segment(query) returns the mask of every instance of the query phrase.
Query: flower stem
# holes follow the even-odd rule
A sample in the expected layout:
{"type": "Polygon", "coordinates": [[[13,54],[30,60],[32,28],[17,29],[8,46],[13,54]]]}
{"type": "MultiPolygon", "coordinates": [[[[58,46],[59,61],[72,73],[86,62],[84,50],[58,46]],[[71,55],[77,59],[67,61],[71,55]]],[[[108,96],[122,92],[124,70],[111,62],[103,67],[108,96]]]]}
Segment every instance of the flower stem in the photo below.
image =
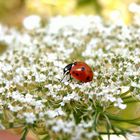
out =
{"type": "Polygon", "coordinates": [[[26,126],[23,130],[23,132],[22,136],[20,140],[26,140],[26,139],[28,132],[28,128],[26,126]]]}
{"type": "Polygon", "coordinates": [[[109,135],[107,134],[112,135],[123,135],[127,133],[123,132],[109,132],[111,133],[105,132],[99,132],[100,135],[109,135]]]}
{"type": "Polygon", "coordinates": [[[139,127],[140,123],[140,122],[133,122],[139,120],[140,120],[140,117],[133,119],[124,119],[110,114],[107,114],[108,118],[111,120],[115,121],[126,122],[134,125],[138,125],[139,127]]]}

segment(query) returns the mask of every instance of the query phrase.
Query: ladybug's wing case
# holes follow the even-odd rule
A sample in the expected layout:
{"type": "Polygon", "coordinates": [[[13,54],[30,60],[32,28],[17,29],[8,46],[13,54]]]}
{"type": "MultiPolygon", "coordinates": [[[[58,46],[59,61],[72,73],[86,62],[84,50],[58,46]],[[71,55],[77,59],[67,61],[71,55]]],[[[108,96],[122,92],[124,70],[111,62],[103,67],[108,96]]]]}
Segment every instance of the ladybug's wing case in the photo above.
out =
{"type": "Polygon", "coordinates": [[[92,81],[93,77],[93,73],[90,67],[86,64],[81,62],[77,62],[74,66],[73,65],[70,71],[71,76],[76,79],[82,82],[87,82],[92,81]]]}

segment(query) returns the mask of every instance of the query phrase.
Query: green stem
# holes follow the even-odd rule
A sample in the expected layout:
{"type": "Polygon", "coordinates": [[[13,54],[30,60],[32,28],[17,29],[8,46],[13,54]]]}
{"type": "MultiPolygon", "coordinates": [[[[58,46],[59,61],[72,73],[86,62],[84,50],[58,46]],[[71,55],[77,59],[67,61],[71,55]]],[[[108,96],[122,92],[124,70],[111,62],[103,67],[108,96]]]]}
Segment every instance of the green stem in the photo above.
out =
{"type": "Polygon", "coordinates": [[[100,135],[98,136],[99,140],[103,140],[102,136],[100,135]]]}
{"type": "Polygon", "coordinates": [[[123,101],[124,100],[131,98],[134,98],[134,96],[130,95],[128,96],[122,97],[123,101]]]}
{"type": "Polygon", "coordinates": [[[138,133],[136,134],[140,133],[140,131],[130,130],[129,128],[127,129],[128,128],[123,128],[119,126],[113,126],[115,129],[115,127],[119,130],[115,131],[118,132],[131,133],[138,133]]]}
{"type": "Polygon", "coordinates": [[[115,116],[110,114],[106,114],[110,120],[116,121],[125,122],[136,125],[138,125],[139,127],[140,123],[140,122],[133,122],[140,119],[140,117],[133,119],[125,119],[118,117],[115,116]]]}
{"type": "Polygon", "coordinates": [[[109,132],[111,133],[105,132],[99,132],[100,135],[109,135],[107,134],[112,135],[124,135],[126,133],[124,132],[109,132]]]}
{"type": "Polygon", "coordinates": [[[28,128],[26,126],[23,130],[23,132],[22,136],[20,140],[26,140],[26,139],[28,132],[28,128]]]}
{"type": "Polygon", "coordinates": [[[133,100],[124,101],[124,104],[133,103],[135,103],[140,102],[140,100],[135,100],[137,99],[133,100]]]}
{"type": "Polygon", "coordinates": [[[95,112],[94,118],[92,119],[94,119],[93,126],[93,127],[96,132],[97,128],[97,125],[100,114],[100,112],[95,112]]]}
{"type": "Polygon", "coordinates": [[[106,128],[108,135],[107,133],[108,137],[108,140],[110,140],[110,134],[111,124],[109,119],[107,118],[109,117],[104,114],[104,116],[106,120],[106,128]]]}

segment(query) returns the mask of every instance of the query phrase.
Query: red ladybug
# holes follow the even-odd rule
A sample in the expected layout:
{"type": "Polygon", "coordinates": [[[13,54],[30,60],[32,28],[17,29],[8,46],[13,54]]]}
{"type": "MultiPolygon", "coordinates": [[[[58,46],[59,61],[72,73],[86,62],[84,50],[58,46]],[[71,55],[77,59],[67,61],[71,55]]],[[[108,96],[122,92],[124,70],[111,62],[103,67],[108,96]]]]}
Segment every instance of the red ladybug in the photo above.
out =
{"type": "Polygon", "coordinates": [[[89,67],[86,63],[82,62],[76,62],[69,64],[63,69],[64,74],[64,78],[66,74],[67,75],[70,74],[70,78],[71,77],[81,82],[88,82],[92,81],[93,77],[93,72],[90,66],[89,67]]]}

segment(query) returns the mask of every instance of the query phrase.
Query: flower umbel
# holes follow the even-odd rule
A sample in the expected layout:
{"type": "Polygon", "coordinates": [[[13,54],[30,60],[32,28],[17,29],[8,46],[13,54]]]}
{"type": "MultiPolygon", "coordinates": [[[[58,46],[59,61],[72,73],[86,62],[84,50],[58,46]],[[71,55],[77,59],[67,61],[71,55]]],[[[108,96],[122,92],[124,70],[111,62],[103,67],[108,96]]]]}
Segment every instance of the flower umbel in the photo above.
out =
{"type": "MultiPolygon", "coordinates": [[[[69,17],[56,17],[51,19],[47,25],[42,27],[39,23],[33,27],[32,31],[27,28],[22,32],[4,27],[0,24],[0,43],[6,44],[9,48],[0,57],[0,119],[1,117],[0,128],[7,128],[24,127],[24,138],[27,133],[30,130],[34,131],[37,136],[43,134],[49,139],[58,139],[83,140],[97,138],[102,139],[102,136],[106,134],[109,138],[111,134],[121,135],[125,136],[129,133],[138,133],[136,126],[140,126],[140,115],[139,111],[140,87],[140,26],[136,25],[127,26],[123,24],[106,24],[99,16],[71,16],[69,17]],[[91,66],[94,72],[94,77],[92,81],[87,83],[83,83],[73,80],[69,82],[61,82],[59,80],[62,76],[64,66],[76,60],[80,60],[84,61],[91,66]],[[131,108],[131,114],[125,115],[124,112],[129,112],[130,106],[133,102],[133,109],[131,108]],[[127,128],[118,124],[118,122],[127,124],[127,128]],[[137,111],[135,115],[133,110],[137,111]]],[[[40,21],[38,17],[38,22],[40,21]]]]}

